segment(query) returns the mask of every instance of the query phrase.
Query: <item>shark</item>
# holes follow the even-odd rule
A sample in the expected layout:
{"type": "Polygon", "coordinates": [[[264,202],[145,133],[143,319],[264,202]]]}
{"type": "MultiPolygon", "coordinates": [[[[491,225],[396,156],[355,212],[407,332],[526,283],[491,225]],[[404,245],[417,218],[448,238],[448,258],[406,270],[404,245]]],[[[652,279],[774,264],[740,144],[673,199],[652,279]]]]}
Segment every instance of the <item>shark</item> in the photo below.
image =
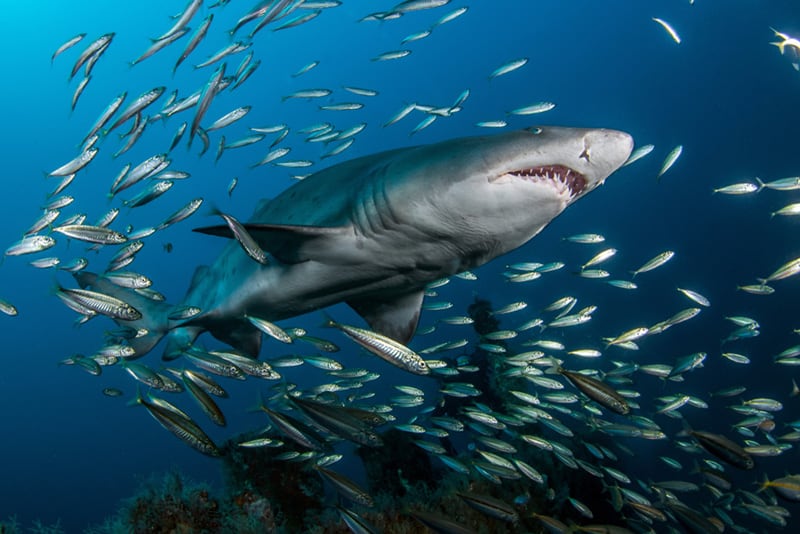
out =
{"type": "Polygon", "coordinates": [[[540,126],[499,134],[453,139],[431,144],[395,149],[338,163],[302,179],[272,199],[261,200],[250,219],[241,225],[266,254],[267,262],[258,262],[248,255],[227,224],[197,228],[197,232],[232,239],[211,265],[197,267],[181,307],[196,307],[200,312],[186,319],[170,320],[176,307],[118,287],[100,275],[84,271],[75,274],[79,285],[119,298],[143,313],[140,319],[124,322],[144,334],[130,341],[138,357],[148,353],[166,335],[165,359],[172,359],[189,350],[204,331],[246,355],[258,357],[263,334],[246,317],[277,321],[345,302],[361,316],[372,330],[405,344],[414,336],[427,283],[476,268],[527,243],[568,207],[598,187],[627,160],[634,145],[630,134],[612,129],[540,126]]]}

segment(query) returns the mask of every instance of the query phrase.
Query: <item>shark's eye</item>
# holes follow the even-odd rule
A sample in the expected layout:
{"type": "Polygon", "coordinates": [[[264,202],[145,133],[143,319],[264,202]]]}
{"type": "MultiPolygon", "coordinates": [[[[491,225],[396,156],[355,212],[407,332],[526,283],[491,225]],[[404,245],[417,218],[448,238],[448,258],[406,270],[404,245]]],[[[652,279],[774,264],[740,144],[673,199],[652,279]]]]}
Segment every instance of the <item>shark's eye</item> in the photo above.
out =
{"type": "Polygon", "coordinates": [[[530,127],[525,129],[525,130],[529,132],[537,135],[543,132],[542,128],[538,127],[530,127]]]}
{"type": "Polygon", "coordinates": [[[565,185],[569,190],[572,198],[582,193],[586,187],[587,181],[585,177],[580,173],[568,167],[561,165],[553,165],[522,169],[506,173],[513,176],[520,177],[535,182],[539,182],[548,180],[565,185]]]}

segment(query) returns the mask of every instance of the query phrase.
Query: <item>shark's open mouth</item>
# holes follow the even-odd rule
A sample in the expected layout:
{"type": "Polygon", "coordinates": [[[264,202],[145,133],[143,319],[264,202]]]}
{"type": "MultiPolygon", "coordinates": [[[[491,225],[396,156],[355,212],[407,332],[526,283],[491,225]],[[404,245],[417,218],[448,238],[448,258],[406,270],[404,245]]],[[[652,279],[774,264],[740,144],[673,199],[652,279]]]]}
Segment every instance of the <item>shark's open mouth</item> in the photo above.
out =
{"type": "Polygon", "coordinates": [[[552,165],[525,169],[509,172],[510,176],[523,177],[535,182],[550,180],[561,183],[568,188],[572,197],[579,195],[585,190],[587,183],[585,176],[578,172],[568,167],[561,165],[552,165]]]}

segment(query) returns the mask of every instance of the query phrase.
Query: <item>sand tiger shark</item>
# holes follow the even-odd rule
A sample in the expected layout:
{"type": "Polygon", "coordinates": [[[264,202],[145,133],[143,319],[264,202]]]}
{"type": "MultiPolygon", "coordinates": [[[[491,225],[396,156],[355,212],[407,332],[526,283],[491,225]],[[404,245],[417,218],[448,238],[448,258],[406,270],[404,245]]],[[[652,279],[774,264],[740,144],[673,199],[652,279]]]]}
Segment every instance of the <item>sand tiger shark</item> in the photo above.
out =
{"type": "MultiPolygon", "coordinates": [[[[202,312],[184,321],[167,320],[174,306],[148,299],[91,273],[75,274],[80,285],[117,297],[141,311],[142,319],[122,323],[148,332],[131,342],[138,356],[146,354],[166,335],[165,359],[179,356],[205,331],[243,353],[257,357],[263,335],[245,317],[249,315],[274,322],[346,301],[375,331],[407,344],[417,328],[425,284],[484,264],[528,242],[569,206],[601,184],[629,158],[633,144],[631,136],[616,130],[536,127],[497,135],[461,138],[432,144],[392,150],[336,164],[298,182],[274,198],[261,201],[245,228],[268,256],[266,263],[253,260],[233,238],[212,265],[198,267],[181,306],[197,306],[202,312]]],[[[206,234],[234,237],[227,224],[196,229],[206,234]]]]}

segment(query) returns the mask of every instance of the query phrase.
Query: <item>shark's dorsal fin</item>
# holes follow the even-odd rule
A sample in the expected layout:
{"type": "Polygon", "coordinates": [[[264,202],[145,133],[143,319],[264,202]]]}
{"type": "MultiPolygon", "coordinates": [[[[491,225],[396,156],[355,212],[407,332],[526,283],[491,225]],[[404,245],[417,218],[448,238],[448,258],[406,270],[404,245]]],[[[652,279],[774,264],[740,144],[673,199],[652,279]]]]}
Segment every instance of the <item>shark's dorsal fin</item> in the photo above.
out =
{"type": "MultiPolygon", "coordinates": [[[[271,254],[283,263],[296,263],[313,259],[313,253],[308,253],[314,248],[308,246],[316,240],[344,235],[353,231],[351,226],[343,226],[327,227],[303,225],[289,225],[254,223],[248,223],[243,225],[248,232],[256,241],[262,249],[271,254]]],[[[226,224],[193,229],[193,231],[206,234],[230,238],[236,238],[226,224]]]]}
{"type": "Polygon", "coordinates": [[[420,290],[393,298],[367,298],[347,301],[347,304],[366,320],[372,330],[387,336],[406,345],[414,335],[419,319],[424,292],[420,290]]]}

